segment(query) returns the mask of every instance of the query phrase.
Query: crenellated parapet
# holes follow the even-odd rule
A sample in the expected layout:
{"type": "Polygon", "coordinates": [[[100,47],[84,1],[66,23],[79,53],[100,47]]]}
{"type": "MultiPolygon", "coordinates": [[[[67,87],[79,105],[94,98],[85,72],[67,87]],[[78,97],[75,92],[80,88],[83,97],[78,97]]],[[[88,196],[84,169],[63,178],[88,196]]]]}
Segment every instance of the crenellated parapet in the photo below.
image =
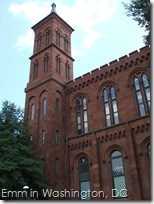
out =
{"type": "Polygon", "coordinates": [[[150,58],[150,48],[147,46],[144,47],[139,50],[140,51],[137,50],[128,54],[129,55],[124,55],[124,56],[116,60],[112,61],[108,64],[106,64],[87,73],[82,76],[80,76],[71,81],[70,80],[67,84],[67,93],[71,93],[81,89],[92,84],[115,75],[128,69],[132,69],[138,66],[142,66],[142,63],[146,60],[148,65],[148,61],[150,58]]]}

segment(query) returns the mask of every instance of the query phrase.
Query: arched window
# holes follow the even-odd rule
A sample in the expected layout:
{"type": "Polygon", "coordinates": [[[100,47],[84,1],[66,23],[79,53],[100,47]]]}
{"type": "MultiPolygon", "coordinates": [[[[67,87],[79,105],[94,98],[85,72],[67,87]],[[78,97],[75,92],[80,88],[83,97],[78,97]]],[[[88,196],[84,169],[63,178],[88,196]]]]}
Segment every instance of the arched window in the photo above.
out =
{"type": "Polygon", "coordinates": [[[40,51],[41,49],[41,36],[38,36],[37,43],[37,51],[40,51]]]}
{"type": "Polygon", "coordinates": [[[47,54],[44,58],[44,73],[46,73],[48,69],[48,58],[47,54]]]}
{"type": "Polygon", "coordinates": [[[126,187],[126,181],[125,177],[123,161],[121,152],[117,150],[116,150],[112,152],[110,157],[111,161],[112,177],[113,185],[113,189],[117,189],[115,190],[114,191],[114,198],[120,198],[125,197],[127,196],[127,192],[126,191],[122,191],[121,190],[124,189],[128,189],[126,187]],[[119,194],[120,191],[122,192],[119,194]]]}
{"type": "Polygon", "coordinates": [[[38,62],[35,62],[34,67],[34,78],[33,76],[34,79],[38,77],[38,62]]]}
{"type": "Polygon", "coordinates": [[[81,122],[81,116],[80,103],[79,99],[77,99],[76,102],[76,114],[77,128],[77,134],[80,135],[82,131],[81,122]]]}
{"type": "Polygon", "coordinates": [[[148,111],[150,111],[150,89],[148,80],[147,75],[143,73],[142,75],[142,79],[144,91],[146,98],[146,102],[148,105],[148,111]]]}
{"type": "Polygon", "coordinates": [[[115,90],[113,86],[111,86],[110,90],[111,98],[112,108],[113,116],[114,124],[118,124],[119,123],[119,119],[117,106],[116,97],[115,90]]]}
{"type": "Polygon", "coordinates": [[[59,117],[60,115],[60,103],[58,98],[56,98],[56,116],[59,117]]]}
{"type": "Polygon", "coordinates": [[[57,31],[56,32],[56,45],[60,46],[60,34],[59,30],[57,31]]]}
{"type": "Polygon", "coordinates": [[[60,74],[60,57],[58,56],[56,56],[56,72],[60,74]]]}
{"type": "Polygon", "coordinates": [[[147,148],[147,155],[150,162],[150,143],[148,143],[147,148]]]}
{"type": "Polygon", "coordinates": [[[45,130],[43,130],[42,133],[42,145],[46,144],[45,143],[45,136],[46,138],[45,130]]]}
{"type": "Polygon", "coordinates": [[[109,103],[108,94],[106,89],[103,90],[104,105],[105,113],[106,121],[106,125],[109,126],[111,125],[111,121],[110,110],[109,103]]]}
{"type": "Polygon", "coordinates": [[[141,116],[144,116],[146,114],[145,107],[143,99],[143,95],[142,94],[140,85],[138,77],[134,77],[134,86],[136,94],[137,101],[139,110],[141,116]]]}
{"type": "Polygon", "coordinates": [[[69,63],[65,63],[65,73],[66,79],[69,79],[70,77],[70,72],[69,74],[70,68],[69,63]]]}
{"type": "Polygon", "coordinates": [[[83,156],[83,157],[80,158],[78,162],[79,178],[80,194],[81,196],[80,199],[88,200],[90,199],[90,195],[87,193],[85,193],[84,197],[83,195],[82,197],[81,192],[86,191],[90,191],[90,178],[89,165],[88,160],[87,158],[83,156]]]}
{"type": "Polygon", "coordinates": [[[86,98],[83,98],[82,103],[83,117],[83,123],[84,129],[84,133],[88,133],[88,120],[87,107],[87,103],[86,98]]]}
{"type": "Polygon", "coordinates": [[[87,102],[86,98],[82,98],[80,101],[78,98],[76,101],[76,120],[77,130],[77,134],[79,135],[83,133],[85,134],[88,133],[88,113],[87,102]],[[81,104],[80,102],[81,101],[81,104]]]}
{"type": "Polygon", "coordinates": [[[110,88],[111,89],[106,89],[106,87],[103,91],[103,95],[104,107],[105,114],[106,124],[107,127],[112,125],[113,124],[118,124],[119,122],[119,117],[117,105],[116,94],[115,89],[112,85],[110,88]]]}
{"type": "Polygon", "coordinates": [[[64,41],[64,51],[68,53],[68,40],[65,36],[64,41]]]}
{"type": "Polygon", "coordinates": [[[46,114],[47,104],[47,101],[45,97],[43,100],[43,116],[47,115],[46,114]]]}
{"type": "Polygon", "coordinates": [[[50,33],[49,29],[46,33],[46,46],[49,45],[50,41],[50,33]]]}
{"type": "Polygon", "coordinates": [[[31,110],[31,120],[35,120],[34,119],[35,106],[34,103],[33,105],[32,103],[31,110]]]}

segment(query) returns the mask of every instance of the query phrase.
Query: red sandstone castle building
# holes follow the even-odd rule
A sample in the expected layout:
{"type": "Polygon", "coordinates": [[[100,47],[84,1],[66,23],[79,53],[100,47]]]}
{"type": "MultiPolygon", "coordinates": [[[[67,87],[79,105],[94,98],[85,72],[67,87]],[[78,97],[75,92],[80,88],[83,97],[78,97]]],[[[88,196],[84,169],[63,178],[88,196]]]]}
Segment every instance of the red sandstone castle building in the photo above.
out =
{"type": "Polygon", "coordinates": [[[55,4],[53,2],[51,13],[42,20],[32,27],[35,34],[33,55],[29,58],[31,60],[29,81],[25,90],[26,94],[26,116],[31,127],[31,133],[34,144],[35,150],[39,157],[41,162],[41,167],[46,177],[49,187],[57,191],[61,191],[68,190],[67,196],[57,198],[76,200],[82,199],[101,200],[150,200],[150,90],[150,71],[148,67],[150,56],[150,47],[142,47],[139,51],[135,51],[116,60],[110,63],[83,75],[74,80],[73,75],[73,59],[71,55],[71,35],[74,30],[56,12],[55,4]]]}

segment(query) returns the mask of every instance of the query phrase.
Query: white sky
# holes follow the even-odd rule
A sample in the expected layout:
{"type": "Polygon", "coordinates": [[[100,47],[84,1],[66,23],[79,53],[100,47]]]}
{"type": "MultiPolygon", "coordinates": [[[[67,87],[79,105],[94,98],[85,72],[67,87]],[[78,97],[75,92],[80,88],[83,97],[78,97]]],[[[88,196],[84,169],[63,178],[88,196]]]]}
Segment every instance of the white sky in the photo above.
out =
{"type": "MultiPolygon", "coordinates": [[[[60,0],[55,1],[56,5],[57,14],[66,21],[69,25],[76,30],[72,33],[72,56],[75,60],[74,65],[74,78],[91,71],[103,65],[139,49],[144,46],[143,40],[142,36],[146,34],[144,28],[140,28],[137,22],[126,16],[126,11],[122,5],[122,1],[129,3],[130,0],[60,0]]],[[[25,104],[25,95],[24,90],[29,79],[29,74],[30,62],[29,58],[33,52],[33,42],[34,34],[31,27],[50,13],[52,1],[40,0],[5,0],[0,3],[1,10],[0,15],[1,34],[0,43],[1,51],[0,49],[1,63],[0,86],[0,106],[3,100],[8,100],[24,108],[25,104]]]]}

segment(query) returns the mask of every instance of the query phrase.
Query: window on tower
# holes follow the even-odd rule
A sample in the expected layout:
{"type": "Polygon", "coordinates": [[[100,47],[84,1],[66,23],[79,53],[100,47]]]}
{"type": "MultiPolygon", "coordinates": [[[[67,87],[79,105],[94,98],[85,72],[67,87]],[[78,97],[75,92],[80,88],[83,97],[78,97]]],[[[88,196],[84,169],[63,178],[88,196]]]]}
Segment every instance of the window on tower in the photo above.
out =
{"type": "Polygon", "coordinates": [[[46,144],[45,143],[45,138],[46,140],[45,136],[46,138],[45,130],[43,130],[42,133],[42,145],[46,144]]]}
{"type": "Polygon", "coordinates": [[[70,72],[69,74],[70,70],[70,67],[68,62],[66,63],[65,64],[65,73],[66,79],[68,79],[69,81],[70,76],[70,72]]]}
{"type": "Polygon", "coordinates": [[[58,31],[60,30],[56,31],[56,45],[60,46],[60,31],[58,31]]]}
{"type": "Polygon", "coordinates": [[[44,58],[44,72],[45,74],[48,70],[48,58],[47,54],[44,58]]]}
{"type": "Polygon", "coordinates": [[[49,29],[46,33],[46,46],[50,44],[50,32],[49,29]]]}
{"type": "Polygon", "coordinates": [[[32,78],[36,79],[38,76],[38,62],[36,61],[34,65],[34,77],[32,78]]]}
{"type": "Polygon", "coordinates": [[[41,49],[41,36],[39,35],[37,39],[37,51],[39,52],[41,49]]]}
{"type": "Polygon", "coordinates": [[[64,51],[68,53],[68,40],[65,36],[64,41],[64,51]]]}
{"type": "Polygon", "coordinates": [[[56,57],[56,72],[60,74],[60,59],[59,55],[57,56],[56,57]]]}

